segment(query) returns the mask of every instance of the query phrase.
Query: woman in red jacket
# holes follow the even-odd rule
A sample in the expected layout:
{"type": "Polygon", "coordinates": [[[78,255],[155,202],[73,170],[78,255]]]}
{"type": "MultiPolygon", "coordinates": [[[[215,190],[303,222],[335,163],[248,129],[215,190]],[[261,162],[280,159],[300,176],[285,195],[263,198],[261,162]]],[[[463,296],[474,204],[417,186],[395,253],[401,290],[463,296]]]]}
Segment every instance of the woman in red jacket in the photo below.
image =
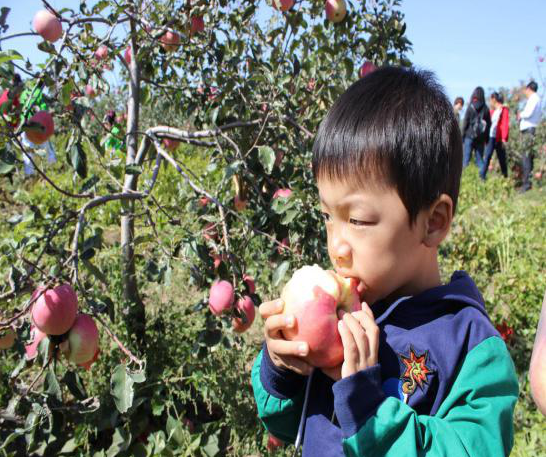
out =
{"type": "Polygon", "coordinates": [[[491,159],[494,151],[496,151],[503,176],[507,178],[507,164],[505,144],[508,140],[509,132],[509,111],[507,107],[503,105],[504,100],[502,95],[497,92],[493,92],[490,97],[490,105],[491,127],[488,142],[486,146],[484,159],[480,173],[481,178],[485,180],[491,159]]]}

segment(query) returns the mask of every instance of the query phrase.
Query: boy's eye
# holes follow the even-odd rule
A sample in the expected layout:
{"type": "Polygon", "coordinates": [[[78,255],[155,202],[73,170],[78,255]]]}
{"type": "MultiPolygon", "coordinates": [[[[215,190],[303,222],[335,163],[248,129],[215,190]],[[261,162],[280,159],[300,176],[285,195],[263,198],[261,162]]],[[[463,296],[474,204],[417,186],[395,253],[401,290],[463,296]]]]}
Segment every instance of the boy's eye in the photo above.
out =
{"type": "Polygon", "coordinates": [[[350,224],[357,225],[355,226],[359,226],[370,225],[365,221],[359,220],[351,218],[349,220],[350,224]]]}
{"type": "Polygon", "coordinates": [[[322,212],[322,214],[321,212],[323,218],[325,221],[329,221],[330,219],[330,215],[327,213],[322,212]]]}

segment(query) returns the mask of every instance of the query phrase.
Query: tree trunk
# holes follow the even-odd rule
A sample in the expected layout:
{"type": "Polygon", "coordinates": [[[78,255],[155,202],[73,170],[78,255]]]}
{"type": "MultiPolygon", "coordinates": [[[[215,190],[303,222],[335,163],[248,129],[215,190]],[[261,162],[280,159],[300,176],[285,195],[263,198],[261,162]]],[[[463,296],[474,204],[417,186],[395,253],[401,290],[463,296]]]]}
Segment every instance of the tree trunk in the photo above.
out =
{"type": "MultiPolygon", "coordinates": [[[[141,350],[145,342],[146,319],[144,306],[139,293],[136,275],[134,244],[134,215],[135,201],[124,201],[121,222],[122,280],[123,294],[126,308],[125,321],[129,337],[135,340],[141,350]]],[[[132,42],[132,57],[130,66],[130,93],[127,108],[127,150],[126,165],[134,164],[137,151],[138,140],[137,136],[139,121],[140,91],[140,78],[137,58],[136,33],[136,23],[131,20],[132,42]]],[[[136,175],[125,174],[123,192],[136,191],[138,181],[136,175]]]]}

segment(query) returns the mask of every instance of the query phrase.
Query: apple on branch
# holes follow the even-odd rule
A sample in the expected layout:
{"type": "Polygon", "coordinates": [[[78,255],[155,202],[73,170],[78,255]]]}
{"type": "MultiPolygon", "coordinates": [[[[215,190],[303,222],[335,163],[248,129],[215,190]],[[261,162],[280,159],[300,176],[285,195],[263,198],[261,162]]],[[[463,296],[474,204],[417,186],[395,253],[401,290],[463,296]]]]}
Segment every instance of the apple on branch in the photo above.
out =
{"type": "Polygon", "coordinates": [[[344,0],[327,0],[325,6],[326,16],[329,21],[335,23],[339,23],[345,18],[346,14],[346,5],[344,0]]]}
{"type": "Polygon", "coordinates": [[[38,297],[33,304],[31,313],[32,321],[38,329],[48,335],[61,335],[67,332],[71,328],[75,321],[78,307],[78,299],[76,294],[72,287],[68,284],[64,284],[51,289],[38,288],[33,294],[32,298],[38,297]]]}
{"type": "Polygon", "coordinates": [[[313,366],[327,368],[335,367],[343,361],[343,347],[340,335],[338,331],[338,312],[341,308],[347,312],[353,312],[361,309],[359,297],[357,290],[358,280],[351,278],[345,278],[332,271],[327,271],[316,265],[303,267],[297,270],[282,290],[281,297],[284,303],[282,314],[295,316],[296,325],[292,328],[283,330],[283,335],[286,339],[307,342],[309,346],[309,354],[304,359],[313,366]]]}
{"type": "Polygon", "coordinates": [[[235,306],[241,315],[244,315],[244,319],[241,317],[234,317],[232,320],[232,324],[233,330],[237,333],[242,333],[249,329],[252,324],[255,318],[255,308],[253,300],[247,295],[238,300],[235,306]]]}
{"type": "Polygon", "coordinates": [[[23,128],[29,140],[36,144],[43,144],[54,134],[54,123],[52,115],[46,111],[40,111],[33,115],[25,124],[23,128]]]}
{"type": "Polygon", "coordinates": [[[294,0],[272,0],[273,7],[278,10],[284,12],[289,11],[287,10],[291,9],[294,4],[294,0]]]}
{"type": "Polygon", "coordinates": [[[181,41],[180,36],[177,32],[171,31],[167,31],[161,36],[159,40],[163,49],[167,52],[173,52],[177,50],[179,46],[181,41]]]}
{"type": "Polygon", "coordinates": [[[231,283],[225,280],[221,280],[214,283],[211,287],[209,297],[209,307],[211,311],[214,315],[218,315],[222,314],[228,310],[232,305],[234,301],[234,289],[231,283]]]}
{"type": "Polygon", "coordinates": [[[50,42],[54,42],[58,40],[62,35],[62,26],[61,22],[54,14],[47,10],[39,10],[35,15],[33,19],[33,26],[37,33],[45,40],[50,42]]]}

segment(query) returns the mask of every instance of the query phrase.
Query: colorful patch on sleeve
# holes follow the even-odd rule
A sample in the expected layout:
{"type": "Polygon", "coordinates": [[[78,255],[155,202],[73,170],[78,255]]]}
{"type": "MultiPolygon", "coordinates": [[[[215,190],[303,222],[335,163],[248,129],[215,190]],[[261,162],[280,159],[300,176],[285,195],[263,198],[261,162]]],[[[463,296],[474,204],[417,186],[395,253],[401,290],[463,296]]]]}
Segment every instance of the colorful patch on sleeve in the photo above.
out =
{"type": "Polygon", "coordinates": [[[418,355],[410,344],[409,355],[398,354],[401,362],[402,362],[404,370],[400,378],[403,382],[402,387],[405,402],[407,402],[407,398],[413,394],[418,386],[424,392],[424,386],[428,384],[428,375],[431,375],[434,371],[428,365],[428,350],[418,355]]]}

